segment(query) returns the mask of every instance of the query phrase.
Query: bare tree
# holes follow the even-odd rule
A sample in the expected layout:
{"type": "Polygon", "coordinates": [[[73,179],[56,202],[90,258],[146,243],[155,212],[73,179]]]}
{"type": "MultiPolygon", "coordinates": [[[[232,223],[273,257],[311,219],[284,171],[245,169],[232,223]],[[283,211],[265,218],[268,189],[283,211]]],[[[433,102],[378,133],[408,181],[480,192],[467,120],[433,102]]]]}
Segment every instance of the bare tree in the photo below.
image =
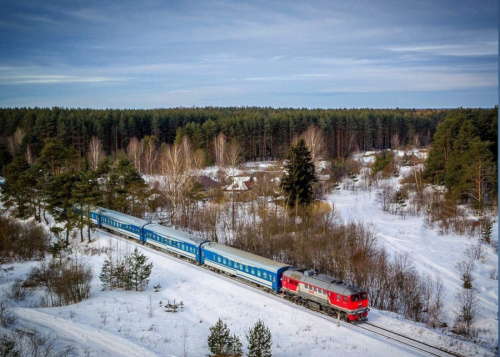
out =
{"type": "Polygon", "coordinates": [[[307,146],[311,153],[311,156],[314,161],[319,159],[323,157],[325,153],[326,147],[324,136],[320,128],[313,126],[309,126],[307,130],[300,136],[305,142],[307,146]]]}
{"type": "Polygon", "coordinates": [[[472,289],[460,289],[455,293],[455,297],[457,305],[457,314],[455,324],[453,330],[455,333],[462,334],[469,336],[474,335],[474,331],[472,325],[479,311],[479,299],[476,290],[471,288],[472,289]]]}
{"type": "Polygon", "coordinates": [[[95,136],[93,136],[89,144],[88,157],[89,162],[90,166],[93,171],[97,170],[97,168],[99,164],[105,157],[105,153],[102,145],[100,139],[95,136]]]}
{"type": "MultiPolygon", "coordinates": [[[[242,151],[240,146],[234,139],[229,145],[226,153],[226,157],[225,161],[228,166],[229,171],[231,176],[233,176],[233,181],[234,179],[235,173],[242,160],[242,151]]],[[[232,217],[232,229],[234,229],[235,223],[235,209],[234,188],[234,184],[231,191],[232,217]]]]}
{"type": "Polygon", "coordinates": [[[29,143],[26,147],[26,151],[25,156],[26,161],[31,165],[33,165],[35,162],[35,158],[33,154],[32,149],[30,144],[29,143]]]}
{"type": "Polygon", "coordinates": [[[474,256],[471,249],[465,249],[463,259],[456,264],[457,269],[463,282],[463,289],[472,289],[473,278],[472,273],[474,270],[474,256]]]}
{"type": "Polygon", "coordinates": [[[395,149],[399,148],[400,144],[399,134],[397,133],[395,133],[391,138],[391,144],[393,149],[395,149]]]}
{"type": "Polygon", "coordinates": [[[130,160],[134,165],[135,168],[137,172],[142,173],[141,168],[142,170],[141,164],[143,149],[142,145],[136,137],[132,137],[130,141],[128,146],[127,147],[127,154],[130,160]]]}
{"type": "Polygon", "coordinates": [[[221,131],[218,136],[214,139],[215,157],[215,162],[218,166],[222,166],[221,167],[225,165],[225,156],[226,146],[227,140],[225,134],[221,131]]]}
{"type": "Polygon", "coordinates": [[[144,159],[145,173],[150,175],[155,173],[155,169],[159,154],[158,150],[159,140],[154,136],[145,136],[142,141],[143,153],[144,159]]]}
{"type": "Polygon", "coordinates": [[[179,209],[183,199],[188,191],[191,187],[192,178],[189,174],[193,169],[197,168],[196,161],[191,148],[188,137],[184,136],[180,144],[168,145],[161,151],[159,163],[161,176],[160,190],[170,203],[172,208],[171,219],[173,223],[179,223],[179,209]]]}
{"type": "Polygon", "coordinates": [[[23,137],[24,139],[25,134],[24,130],[22,128],[18,127],[14,133],[13,136],[8,138],[8,143],[10,151],[12,155],[12,156],[16,156],[19,152],[22,143],[23,137]]]}
{"type": "Polygon", "coordinates": [[[426,324],[432,328],[441,327],[447,326],[444,321],[443,310],[443,304],[445,297],[445,291],[443,282],[441,277],[437,276],[434,283],[429,277],[426,284],[426,298],[425,296],[426,307],[425,309],[427,313],[426,324]]]}

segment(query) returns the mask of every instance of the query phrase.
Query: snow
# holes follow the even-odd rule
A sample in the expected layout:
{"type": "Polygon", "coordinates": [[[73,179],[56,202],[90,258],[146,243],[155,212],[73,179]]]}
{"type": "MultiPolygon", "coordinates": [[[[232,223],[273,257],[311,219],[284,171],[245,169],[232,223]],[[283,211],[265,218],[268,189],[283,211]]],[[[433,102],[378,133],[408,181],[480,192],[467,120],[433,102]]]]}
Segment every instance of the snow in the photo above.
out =
{"type": "MultiPolygon", "coordinates": [[[[261,318],[273,333],[273,356],[330,356],[334,353],[353,356],[384,356],[388,355],[410,356],[419,354],[389,341],[385,341],[358,330],[353,326],[344,325],[337,327],[335,320],[314,313],[285,301],[280,296],[274,296],[191,264],[129,241],[123,241],[108,233],[100,232],[94,245],[111,246],[119,250],[129,250],[138,245],[154,264],[150,287],[159,283],[162,287],[156,294],[151,287],[144,292],[118,291],[101,291],[98,279],[94,279],[91,299],[67,307],[49,308],[38,308],[18,307],[13,310],[19,317],[16,327],[36,327],[39,331],[55,334],[66,343],[78,346],[81,356],[85,351],[93,356],[204,356],[208,354],[207,340],[209,329],[220,317],[227,323],[232,333],[238,335],[246,347],[245,333],[261,318]],[[178,304],[181,300],[185,307],[178,313],[167,313],[162,306],[175,300],[178,304]]],[[[88,258],[94,266],[94,276],[98,275],[104,256],[93,256],[88,258]]],[[[10,275],[1,280],[3,287],[7,287],[14,277],[10,275]]],[[[13,274],[21,270],[14,266],[13,274]]],[[[26,300],[23,305],[30,305],[26,300]]]]}
{"type": "MultiPolygon", "coordinates": [[[[15,329],[34,328],[48,334],[56,335],[63,342],[77,347],[77,356],[208,356],[207,338],[211,327],[221,318],[240,339],[246,352],[247,341],[245,335],[260,318],[270,330],[273,340],[273,356],[401,356],[419,356],[423,354],[345,324],[338,326],[336,321],[285,301],[279,296],[275,296],[131,241],[123,239],[102,231],[96,231],[91,246],[98,248],[111,247],[116,250],[129,251],[138,246],[154,265],[149,288],[143,292],[114,290],[103,292],[98,277],[106,255],[78,256],[92,265],[94,276],[90,299],[69,306],[53,308],[37,308],[38,294],[20,302],[9,301],[9,305],[18,318],[15,329]],[[164,305],[175,301],[184,303],[184,309],[176,313],[166,312],[164,305]],[[155,292],[152,287],[161,284],[160,292],[155,292]]],[[[379,241],[391,254],[405,252],[410,255],[420,273],[432,277],[441,276],[446,290],[446,305],[447,317],[451,325],[455,311],[453,294],[462,284],[454,265],[460,260],[466,247],[477,242],[477,238],[454,235],[442,235],[426,226],[422,217],[402,217],[382,211],[374,189],[370,191],[356,190],[339,190],[326,198],[344,221],[361,221],[372,224],[377,233],[379,241]]],[[[466,356],[495,356],[494,348],[498,341],[498,322],[496,318],[498,309],[498,256],[491,246],[485,246],[483,259],[475,263],[474,282],[478,287],[481,309],[474,325],[480,332],[476,343],[459,339],[448,332],[437,329],[430,329],[421,324],[406,320],[392,313],[372,309],[369,316],[371,322],[437,346],[441,346],[466,356]]],[[[36,262],[3,265],[0,274],[0,290],[7,292],[16,279],[23,279],[36,262]]],[[[494,223],[492,238],[498,241],[498,222],[494,223]]],[[[373,156],[364,154],[365,162],[369,162],[373,156]]],[[[6,330],[0,327],[0,334],[6,330]]]]}

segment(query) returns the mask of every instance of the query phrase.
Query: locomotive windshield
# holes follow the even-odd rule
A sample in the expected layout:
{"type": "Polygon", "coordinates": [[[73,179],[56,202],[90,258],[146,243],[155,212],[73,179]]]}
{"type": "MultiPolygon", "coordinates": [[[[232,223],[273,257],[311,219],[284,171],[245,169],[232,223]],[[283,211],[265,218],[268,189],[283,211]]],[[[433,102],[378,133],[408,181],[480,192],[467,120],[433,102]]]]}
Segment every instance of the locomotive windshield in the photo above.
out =
{"type": "Polygon", "coordinates": [[[367,298],[367,293],[361,293],[361,300],[366,300],[367,298]]]}
{"type": "Polygon", "coordinates": [[[358,301],[359,299],[359,295],[357,294],[355,295],[351,295],[351,301],[358,301]]]}

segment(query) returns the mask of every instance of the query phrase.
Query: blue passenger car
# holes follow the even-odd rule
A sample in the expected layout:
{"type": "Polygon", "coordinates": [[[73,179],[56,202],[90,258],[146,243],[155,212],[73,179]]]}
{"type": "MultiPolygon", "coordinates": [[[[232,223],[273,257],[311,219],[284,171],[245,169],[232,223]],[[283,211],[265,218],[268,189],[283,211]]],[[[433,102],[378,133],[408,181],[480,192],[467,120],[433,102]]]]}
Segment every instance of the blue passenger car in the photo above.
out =
{"type": "Polygon", "coordinates": [[[150,224],[144,227],[144,232],[145,238],[148,243],[164,249],[200,262],[200,247],[202,243],[207,242],[205,239],[195,236],[185,232],[174,230],[174,229],[157,224],[150,224]]]}
{"type": "Polygon", "coordinates": [[[96,209],[98,210],[92,211],[91,215],[92,221],[95,216],[98,220],[97,223],[99,227],[103,227],[142,241],[146,239],[143,233],[145,225],[149,224],[151,222],[112,210],[101,208],[96,209]]]}
{"type": "Polygon", "coordinates": [[[278,292],[281,288],[281,279],[283,272],[292,267],[292,266],[266,258],[218,243],[210,242],[202,245],[202,250],[201,263],[210,266],[227,273],[253,282],[278,292]]]}

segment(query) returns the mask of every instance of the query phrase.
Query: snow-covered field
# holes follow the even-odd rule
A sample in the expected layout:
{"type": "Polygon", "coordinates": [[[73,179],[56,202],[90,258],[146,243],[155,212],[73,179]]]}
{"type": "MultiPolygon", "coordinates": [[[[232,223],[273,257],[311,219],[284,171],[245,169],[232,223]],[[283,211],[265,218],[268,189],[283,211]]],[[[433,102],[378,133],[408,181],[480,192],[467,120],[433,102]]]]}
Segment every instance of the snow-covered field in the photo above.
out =
{"type": "MultiPolygon", "coordinates": [[[[8,302],[18,319],[15,325],[17,329],[33,328],[58,337],[60,342],[76,346],[79,356],[206,356],[209,352],[207,345],[208,330],[220,318],[226,322],[231,332],[239,336],[246,352],[246,333],[260,318],[271,331],[273,340],[273,356],[421,356],[421,353],[369,334],[349,325],[337,326],[336,321],[288,303],[278,296],[274,296],[130,241],[126,241],[105,232],[99,231],[94,234],[94,247],[111,247],[124,251],[139,246],[154,264],[149,287],[145,292],[119,291],[102,291],[98,277],[106,255],[82,256],[93,266],[94,278],[90,298],[78,304],[57,308],[35,308],[37,295],[18,303],[8,302]],[[175,300],[184,304],[184,309],[176,313],[166,312],[164,305],[175,300]],[[160,292],[154,292],[153,285],[161,284],[160,292]]],[[[391,252],[408,252],[421,273],[431,276],[440,275],[446,288],[446,308],[450,325],[454,319],[454,293],[462,284],[454,265],[461,259],[466,244],[475,244],[477,238],[452,235],[440,235],[434,230],[425,227],[422,217],[400,217],[382,211],[375,192],[340,190],[327,197],[343,220],[371,222],[378,233],[379,241],[391,252]]],[[[442,346],[468,356],[488,356],[496,354],[494,348],[498,340],[498,282],[490,277],[498,265],[498,256],[490,246],[485,248],[483,262],[476,262],[474,277],[480,296],[480,312],[474,326],[480,330],[479,343],[466,342],[452,337],[450,333],[428,329],[423,325],[402,319],[393,314],[372,309],[369,321],[437,346],[442,346]]],[[[15,280],[24,278],[31,267],[38,263],[31,263],[3,265],[0,274],[0,291],[8,291],[15,280]]],[[[498,223],[494,223],[493,238],[498,240],[498,223]]]]}

